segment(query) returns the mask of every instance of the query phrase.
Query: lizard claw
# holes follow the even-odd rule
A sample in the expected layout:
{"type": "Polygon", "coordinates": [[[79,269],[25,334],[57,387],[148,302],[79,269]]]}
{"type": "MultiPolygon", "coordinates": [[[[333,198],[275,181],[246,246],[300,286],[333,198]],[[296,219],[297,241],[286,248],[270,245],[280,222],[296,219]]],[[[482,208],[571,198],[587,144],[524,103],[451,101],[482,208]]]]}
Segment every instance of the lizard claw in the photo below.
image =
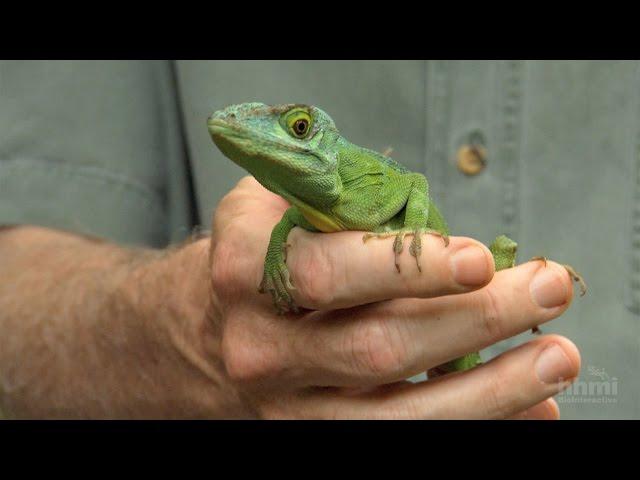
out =
{"type": "Polygon", "coordinates": [[[416,230],[413,234],[413,239],[410,247],[410,251],[411,255],[415,257],[417,267],[419,272],[422,272],[420,261],[419,259],[421,254],[422,249],[421,240],[421,235],[424,233],[438,236],[442,238],[444,243],[444,247],[448,247],[449,243],[449,238],[447,234],[431,229],[426,229],[424,230],[416,230]]]}
{"type": "MultiPolygon", "coordinates": [[[[583,277],[570,265],[564,263],[563,266],[569,274],[571,278],[574,282],[578,283],[579,288],[581,297],[585,295],[587,290],[587,287],[583,277]]],[[[547,258],[543,256],[535,256],[530,259],[530,261],[543,261],[546,268],[547,262],[547,258]]]]}
{"type": "Polygon", "coordinates": [[[269,293],[276,308],[279,314],[285,314],[289,312],[298,313],[299,309],[292,298],[291,293],[295,288],[291,281],[288,269],[284,263],[278,263],[275,267],[266,265],[262,280],[258,288],[259,293],[269,293]]]}
{"type": "Polygon", "coordinates": [[[399,257],[403,250],[404,239],[405,233],[400,231],[396,237],[393,245],[395,265],[397,272],[400,273],[399,257]]]}
{"type": "Polygon", "coordinates": [[[409,253],[415,258],[418,271],[422,272],[420,258],[422,249],[421,240],[421,234],[426,233],[436,235],[442,238],[446,248],[449,244],[449,236],[436,230],[419,228],[414,230],[404,229],[394,231],[380,232],[368,232],[363,235],[363,243],[372,238],[387,238],[395,235],[393,246],[395,268],[400,273],[399,257],[403,250],[404,237],[412,234],[413,238],[410,246],[409,253]]]}
{"type": "Polygon", "coordinates": [[[413,238],[410,247],[409,251],[411,255],[415,258],[417,267],[419,272],[422,272],[420,261],[420,257],[422,248],[421,241],[421,231],[413,232],[413,238]]]}
{"type": "Polygon", "coordinates": [[[584,296],[586,294],[587,288],[586,284],[583,278],[572,266],[566,264],[562,264],[572,278],[572,280],[578,283],[580,290],[580,296],[584,296]]]}
{"type": "Polygon", "coordinates": [[[444,245],[447,248],[450,242],[449,236],[445,233],[442,233],[436,230],[430,229],[426,229],[428,230],[424,230],[424,233],[439,236],[443,239],[444,245]]]}
{"type": "Polygon", "coordinates": [[[528,261],[543,261],[546,268],[547,264],[548,259],[544,256],[534,256],[528,261]]]}

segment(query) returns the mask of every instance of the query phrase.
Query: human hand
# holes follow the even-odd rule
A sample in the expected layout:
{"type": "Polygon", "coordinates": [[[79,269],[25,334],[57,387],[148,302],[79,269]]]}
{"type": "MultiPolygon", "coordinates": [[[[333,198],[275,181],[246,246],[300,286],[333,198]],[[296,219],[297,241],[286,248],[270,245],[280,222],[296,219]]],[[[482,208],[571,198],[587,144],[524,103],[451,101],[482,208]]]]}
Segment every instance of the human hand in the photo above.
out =
{"type": "Polygon", "coordinates": [[[580,358],[577,349],[568,339],[553,334],[536,338],[475,369],[415,384],[405,379],[467,353],[478,350],[560,316],[571,302],[573,286],[564,268],[553,262],[531,262],[494,274],[492,255],[485,246],[470,238],[454,237],[446,249],[439,237],[424,236],[423,253],[426,267],[420,274],[409,256],[401,256],[401,274],[394,268],[390,240],[362,243],[362,232],[315,234],[296,228],[290,233],[287,263],[296,290],[292,293],[297,304],[308,309],[300,314],[277,315],[269,297],[257,293],[270,231],[288,206],[286,201],[262,188],[252,177],[246,177],[221,201],[215,214],[211,250],[211,269],[214,304],[211,317],[220,342],[213,354],[219,354],[233,397],[243,404],[243,414],[263,418],[558,418],[558,407],[550,397],[567,387],[579,372],[580,358]]]}
{"type": "Polygon", "coordinates": [[[557,418],[559,409],[550,398],[576,377],[581,359],[571,341],[556,335],[541,336],[473,370],[414,384],[405,379],[468,352],[475,351],[559,316],[570,305],[572,284],[563,266],[553,263],[532,262],[493,274],[493,261],[486,247],[471,239],[454,236],[446,249],[439,238],[425,235],[423,253],[426,268],[419,274],[410,256],[401,255],[402,273],[395,271],[390,241],[381,240],[363,245],[361,232],[315,234],[296,228],[289,235],[288,267],[295,286],[295,303],[307,309],[299,314],[277,315],[269,297],[257,293],[270,231],[289,205],[247,176],[226,196],[215,212],[213,236],[164,250],[133,249],[86,237],[39,227],[17,227],[0,231],[0,333],[0,407],[9,417],[30,418],[493,418],[557,418]]]}

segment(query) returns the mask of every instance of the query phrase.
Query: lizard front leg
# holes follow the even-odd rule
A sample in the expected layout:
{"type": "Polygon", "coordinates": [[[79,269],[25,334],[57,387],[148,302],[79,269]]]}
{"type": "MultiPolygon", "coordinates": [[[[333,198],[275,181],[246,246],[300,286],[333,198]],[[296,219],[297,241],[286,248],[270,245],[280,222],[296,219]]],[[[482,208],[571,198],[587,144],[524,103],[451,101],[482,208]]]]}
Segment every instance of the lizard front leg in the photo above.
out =
{"type": "Polygon", "coordinates": [[[283,314],[289,311],[298,312],[298,308],[294,302],[290,292],[295,289],[291,281],[289,271],[286,265],[286,243],[289,233],[295,226],[310,227],[296,207],[290,207],[285,213],[279,223],[273,228],[265,260],[263,277],[258,289],[260,293],[270,293],[274,304],[279,313],[283,314]]]}
{"type": "Polygon", "coordinates": [[[415,259],[418,270],[422,271],[420,259],[422,249],[421,240],[421,234],[426,233],[442,236],[445,246],[448,246],[449,242],[447,229],[443,219],[429,198],[428,183],[423,174],[411,174],[406,177],[407,183],[406,187],[409,191],[404,209],[401,228],[395,228],[394,219],[387,224],[381,226],[381,231],[364,234],[363,241],[373,238],[384,238],[395,236],[393,247],[396,269],[400,273],[399,256],[403,250],[405,236],[409,235],[413,236],[409,251],[415,259]]]}

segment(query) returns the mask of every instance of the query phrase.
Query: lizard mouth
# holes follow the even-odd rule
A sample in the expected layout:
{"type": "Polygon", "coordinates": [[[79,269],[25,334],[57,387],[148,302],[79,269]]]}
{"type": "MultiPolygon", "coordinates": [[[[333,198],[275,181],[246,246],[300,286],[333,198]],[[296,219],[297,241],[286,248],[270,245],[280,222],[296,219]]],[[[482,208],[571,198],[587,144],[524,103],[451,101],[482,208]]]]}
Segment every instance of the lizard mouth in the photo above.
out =
{"type": "MultiPolygon", "coordinates": [[[[210,134],[214,139],[219,138],[223,138],[232,141],[241,141],[249,139],[251,131],[243,125],[237,122],[219,118],[209,118],[207,121],[208,129],[210,134]]],[[[253,137],[255,141],[261,136],[259,133],[253,132],[253,137]]]]}
{"type": "Polygon", "coordinates": [[[227,121],[219,118],[209,118],[207,121],[208,131],[213,135],[217,135],[230,133],[239,130],[234,125],[227,121]]]}
{"type": "Polygon", "coordinates": [[[229,144],[236,145],[236,147],[241,147],[244,143],[248,141],[247,131],[237,124],[220,118],[209,118],[207,122],[209,133],[214,142],[220,147],[224,144],[229,144]]]}

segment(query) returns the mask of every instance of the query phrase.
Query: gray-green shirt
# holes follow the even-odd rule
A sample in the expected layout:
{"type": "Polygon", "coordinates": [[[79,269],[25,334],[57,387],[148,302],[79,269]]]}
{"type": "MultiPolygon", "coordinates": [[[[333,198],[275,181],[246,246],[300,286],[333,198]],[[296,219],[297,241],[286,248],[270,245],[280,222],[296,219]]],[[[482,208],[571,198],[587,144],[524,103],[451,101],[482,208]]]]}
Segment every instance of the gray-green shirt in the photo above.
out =
{"type": "MultiPolygon", "coordinates": [[[[380,151],[392,146],[394,159],[429,176],[433,196],[449,222],[453,234],[472,236],[486,243],[502,232],[518,240],[520,261],[539,254],[575,266],[586,278],[590,290],[564,316],[542,328],[570,337],[582,351],[583,367],[579,382],[558,397],[564,418],[640,418],[640,325],[640,63],[583,61],[440,61],[382,62],[360,61],[62,62],[0,62],[0,223],[32,223],[103,236],[118,242],[160,246],[186,237],[197,222],[207,227],[217,202],[245,173],[217,152],[208,135],[205,119],[212,111],[232,103],[259,101],[266,103],[310,102],[328,111],[343,134],[355,143],[380,151]],[[457,166],[459,148],[477,142],[486,150],[486,167],[477,175],[464,175],[457,166]]],[[[487,358],[531,337],[525,334],[490,348],[482,354],[487,358]]]]}

